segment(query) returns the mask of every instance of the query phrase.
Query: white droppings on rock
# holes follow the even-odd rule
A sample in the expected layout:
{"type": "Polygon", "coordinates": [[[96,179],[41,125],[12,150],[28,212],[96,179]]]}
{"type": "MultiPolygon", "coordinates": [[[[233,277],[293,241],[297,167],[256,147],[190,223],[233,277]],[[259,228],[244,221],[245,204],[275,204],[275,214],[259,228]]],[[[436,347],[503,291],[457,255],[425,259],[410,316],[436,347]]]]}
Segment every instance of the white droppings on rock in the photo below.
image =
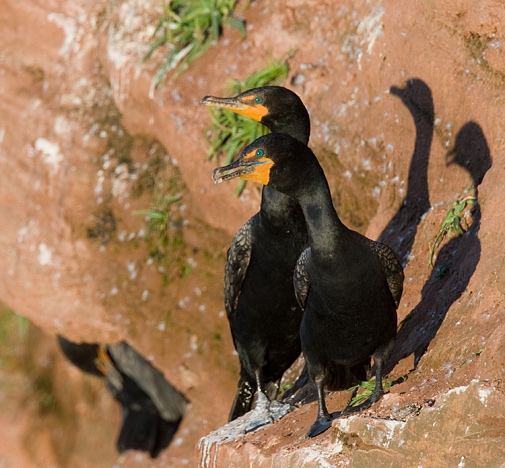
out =
{"type": "Polygon", "coordinates": [[[482,387],[478,389],[478,392],[479,398],[482,404],[486,404],[487,400],[489,396],[493,391],[493,389],[488,387],[489,388],[482,388],[482,387]]]}
{"type": "Polygon", "coordinates": [[[82,33],[77,26],[76,20],[72,18],[59,13],[50,12],[48,16],[48,20],[55,23],[58,26],[63,29],[65,37],[62,45],[59,50],[59,54],[67,58],[69,57],[70,53],[78,50],[80,46],[79,40],[82,33]]]}
{"type": "Polygon", "coordinates": [[[49,172],[51,176],[57,174],[59,170],[61,161],[63,160],[63,155],[61,154],[59,145],[44,138],[38,138],[35,142],[35,150],[41,153],[43,162],[49,167],[49,172]]]}
{"type": "Polygon", "coordinates": [[[130,280],[134,280],[137,278],[136,263],[135,261],[131,262],[127,262],[127,268],[129,272],[129,278],[130,280]]]}
{"type": "Polygon", "coordinates": [[[341,418],[343,419],[338,419],[335,425],[342,431],[345,432],[349,432],[350,428],[350,422],[351,418],[341,418]]]}
{"type": "Polygon", "coordinates": [[[468,386],[460,386],[449,390],[447,393],[447,395],[453,394],[460,395],[460,394],[465,392],[468,388],[468,386]]]}
{"type": "Polygon", "coordinates": [[[42,243],[38,245],[38,249],[39,253],[37,256],[40,265],[52,265],[52,251],[51,249],[47,247],[45,243],[42,243]]]}

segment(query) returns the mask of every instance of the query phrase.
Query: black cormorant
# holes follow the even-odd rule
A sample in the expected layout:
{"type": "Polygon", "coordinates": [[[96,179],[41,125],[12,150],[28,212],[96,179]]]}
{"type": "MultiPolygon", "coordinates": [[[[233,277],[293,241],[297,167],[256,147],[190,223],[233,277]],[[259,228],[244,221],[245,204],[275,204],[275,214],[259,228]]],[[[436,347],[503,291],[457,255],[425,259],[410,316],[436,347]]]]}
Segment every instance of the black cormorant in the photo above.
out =
{"type": "Polygon", "coordinates": [[[123,424],[116,443],[119,453],[130,449],[148,452],[154,458],[170,444],[186,411],[187,399],[165,379],[162,373],[125,342],[114,345],[107,345],[91,343],[74,343],[58,334],[58,344],[69,361],[83,371],[101,377],[105,378],[109,390],[113,397],[121,404],[123,424]]]}
{"type": "MultiPolygon", "coordinates": [[[[300,253],[308,246],[308,237],[303,213],[295,200],[269,187],[263,187],[260,211],[241,227],[234,238],[228,252],[225,270],[224,288],[225,306],[235,347],[239,355],[241,374],[235,399],[229,415],[231,421],[251,410],[255,393],[265,407],[268,403],[267,393],[272,398],[276,397],[280,379],[301,353],[299,330],[302,313],[296,299],[292,279],[293,271],[300,253]]],[[[284,87],[268,86],[249,90],[232,98],[207,96],[202,99],[202,104],[229,110],[261,122],[272,131],[289,134],[306,145],[310,134],[310,121],[308,113],[300,98],[293,92],[284,87]]],[[[263,423],[252,423],[250,430],[263,423]]]]}
{"type": "Polygon", "coordinates": [[[261,137],[246,148],[232,164],[214,170],[213,178],[216,183],[235,178],[255,181],[271,187],[297,200],[303,211],[309,234],[309,246],[301,255],[295,268],[294,279],[297,298],[304,311],[300,331],[302,347],[311,379],[315,382],[318,395],[318,416],[306,435],[312,438],[331,426],[331,420],[343,414],[349,414],[367,408],[380,399],[383,394],[382,380],[383,368],[391,352],[396,337],[397,321],[396,311],[403,287],[403,269],[397,257],[390,248],[347,228],[340,220],[333,206],[329,187],[322,168],[310,148],[289,136],[275,133],[261,137]],[[327,380],[332,378],[332,367],[336,364],[350,368],[370,358],[374,359],[376,384],[372,394],[366,401],[355,407],[346,407],[342,413],[329,414],[326,407],[324,392],[327,380]]]}

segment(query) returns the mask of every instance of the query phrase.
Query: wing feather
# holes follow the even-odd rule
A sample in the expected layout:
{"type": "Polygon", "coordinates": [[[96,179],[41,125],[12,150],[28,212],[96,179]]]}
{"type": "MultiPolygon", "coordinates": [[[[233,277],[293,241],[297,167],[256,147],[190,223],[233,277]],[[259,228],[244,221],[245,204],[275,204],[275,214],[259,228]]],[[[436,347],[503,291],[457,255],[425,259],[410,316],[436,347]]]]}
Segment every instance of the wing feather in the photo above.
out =
{"type": "Polygon", "coordinates": [[[305,310],[306,302],[310,287],[310,282],[307,270],[307,266],[308,260],[310,256],[310,248],[306,248],[300,255],[296,264],[293,277],[295,292],[296,297],[298,304],[302,310],[305,310]]]}

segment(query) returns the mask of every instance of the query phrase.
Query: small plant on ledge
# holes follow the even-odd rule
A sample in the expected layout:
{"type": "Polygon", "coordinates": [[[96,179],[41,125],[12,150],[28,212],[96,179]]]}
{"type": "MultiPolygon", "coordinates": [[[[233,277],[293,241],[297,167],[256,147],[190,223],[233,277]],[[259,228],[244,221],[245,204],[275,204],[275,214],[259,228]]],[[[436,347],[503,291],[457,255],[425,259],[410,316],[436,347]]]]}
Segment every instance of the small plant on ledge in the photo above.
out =
{"type": "Polygon", "coordinates": [[[167,72],[176,69],[179,74],[187,67],[189,63],[196,59],[206,52],[210,46],[218,40],[224,26],[230,26],[236,28],[244,37],[246,33],[244,21],[232,15],[238,0],[163,0],[163,13],[152,37],[157,37],[143,59],[144,62],[149,59],[158,48],[166,45],[169,50],[167,58],[157,70],[151,84],[151,93],[164,78],[167,72]]]}

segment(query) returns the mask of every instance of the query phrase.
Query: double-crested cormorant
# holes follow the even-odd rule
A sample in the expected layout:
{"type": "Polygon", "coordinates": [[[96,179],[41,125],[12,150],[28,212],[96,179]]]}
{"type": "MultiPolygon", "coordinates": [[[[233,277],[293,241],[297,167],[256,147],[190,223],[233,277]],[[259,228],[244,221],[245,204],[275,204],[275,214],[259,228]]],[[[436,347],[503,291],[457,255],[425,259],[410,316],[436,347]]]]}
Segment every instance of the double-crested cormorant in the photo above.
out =
{"type": "MultiPolygon", "coordinates": [[[[296,299],[292,279],[293,271],[300,253],[308,246],[308,237],[303,213],[295,200],[269,187],[263,187],[260,211],[246,222],[236,234],[228,251],[224,282],[225,306],[235,347],[240,360],[241,374],[236,395],[229,416],[230,422],[251,409],[256,391],[258,400],[257,407],[266,407],[268,402],[267,392],[273,399],[277,394],[278,384],[283,374],[293,363],[301,353],[299,330],[302,313],[296,299]]],[[[249,90],[232,98],[204,97],[202,103],[206,105],[230,110],[258,121],[273,131],[288,134],[305,144],[309,141],[310,123],[308,112],[298,96],[284,87],[268,86],[249,90]]],[[[268,421],[251,424],[250,430],[268,421]]]]}
{"type": "Polygon", "coordinates": [[[213,178],[216,183],[234,178],[256,181],[273,188],[297,200],[303,211],[309,234],[309,246],[299,258],[294,274],[294,281],[297,298],[304,311],[300,329],[302,348],[308,366],[309,374],[316,385],[318,396],[318,417],[306,435],[312,437],[319,434],[331,426],[331,420],[343,414],[347,414],[367,408],[380,399],[383,394],[382,379],[383,367],[391,352],[396,337],[397,319],[396,311],[403,286],[403,270],[397,257],[389,247],[370,240],[358,233],[347,228],[340,220],[333,206],[329,187],[323,171],[312,151],[305,145],[287,135],[271,134],[258,139],[246,148],[232,164],[214,170],[213,178]],[[324,394],[327,379],[331,379],[332,368],[335,364],[351,368],[371,357],[374,359],[376,383],[371,396],[357,407],[346,407],[342,413],[328,414],[324,394]]]}
{"type": "Polygon", "coordinates": [[[203,105],[229,110],[257,121],[273,132],[287,134],[306,144],[308,143],[310,134],[310,119],[306,108],[297,94],[286,88],[278,86],[266,86],[251,89],[230,98],[206,96],[201,101],[203,105]]]}
{"type": "Polygon", "coordinates": [[[83,371],[101,377],[105,378],[109,390],[113,397],[121,404],[123,423],[116,445],[119,453],[130,449],[146,451],[154,458],[169,445],[177,430],[186,410],[187,402],[184,396],[171,385],[157,369],[125,342],[114,345],[107,345],[87,343],[73,343],[62,336],[58,335],[58,344],[69,361],[83,371]]]}

